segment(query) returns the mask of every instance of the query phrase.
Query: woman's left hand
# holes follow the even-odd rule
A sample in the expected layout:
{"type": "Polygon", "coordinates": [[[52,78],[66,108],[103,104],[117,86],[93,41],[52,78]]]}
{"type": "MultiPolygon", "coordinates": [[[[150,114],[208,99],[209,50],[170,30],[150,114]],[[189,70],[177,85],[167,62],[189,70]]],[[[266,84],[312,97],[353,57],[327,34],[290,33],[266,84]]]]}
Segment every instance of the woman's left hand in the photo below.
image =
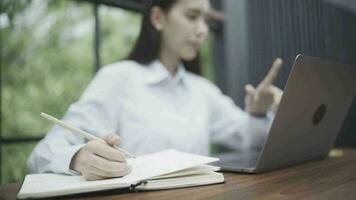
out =
{"type": "Polygon", "coordinates": [[[251,114],[255,116],[261,116],[259,117],[265,116],[268,109],[271,108],[273,112],[276,112],[283,93],[283,91],[277,87],[273,85],[274,80],[275,80],[282,65],[282,59],[277,58],[274,62],[270,70],[266,76],[260,84],[256,88],[249,84],[245,86],[246,93],[245,102],[245,110],[251,114]]]}

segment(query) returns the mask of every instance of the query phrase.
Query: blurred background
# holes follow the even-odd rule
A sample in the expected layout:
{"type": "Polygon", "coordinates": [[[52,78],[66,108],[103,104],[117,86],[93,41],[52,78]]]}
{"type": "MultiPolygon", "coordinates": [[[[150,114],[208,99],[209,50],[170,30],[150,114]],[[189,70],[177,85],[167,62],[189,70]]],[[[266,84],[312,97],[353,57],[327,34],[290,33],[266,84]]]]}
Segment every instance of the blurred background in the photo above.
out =
{"type": "MultiPolygon", "coordinates": [[[[108,64],[124,59],[132,47],[139,32],[143,0],[0,0],[0,66],[1,70],[0,93],[0,109],[1,113],[0,130],[0,176],[1,184],[22,181],[27,171],[26,161],[35,144],[41,139],[52,125],[38,116],[42,110],[60,118],[71,103],[77,100],[98,69],[108,64]]],[[[243,107],[244,85],[248,83],[256,84],[264,77],[275,57],[282,57],[286,63],[276,83],[280,88],[284,87],[295,56],[300,53],[324,58],[356,66],[356,1],[350,0],[218,0],[211,0],[213,9],[210,25],[211,33],[201,52],[203,75],[217,84],[227,94],[233,97],[238,106],[243,107]]],[[[355,97],[336,144],[338,146],[356,146],[356,99],[355,97]]]]}

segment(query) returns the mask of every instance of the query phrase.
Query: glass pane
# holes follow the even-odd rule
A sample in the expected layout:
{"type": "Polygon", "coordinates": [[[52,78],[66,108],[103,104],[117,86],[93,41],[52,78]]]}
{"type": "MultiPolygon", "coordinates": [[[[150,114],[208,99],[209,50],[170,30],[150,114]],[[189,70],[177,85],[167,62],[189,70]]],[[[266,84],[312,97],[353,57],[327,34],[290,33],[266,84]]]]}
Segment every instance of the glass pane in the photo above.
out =
{"type": "Polygon", "coordinates": [[[135,12],[131,12],[123,9],[106,6],[100,6],[99,12],[100,16],[101,40],[101,57],[103,66],[125,59],[128,55],[134,44],[138,36],[141,24],[141,15],[135,12]]]}
{"type": "Polygon", "coordinates": [[[35,1],[5,1],[5,13],[1,14],[2,19],[7,22],[1,26],[1,33],[2,87],[2,131],[3,137],[30,136],[43,135],[52,125],[38,116],[42,110],[60,118],[69,105],[78,98],[91,78],[93,73],[93,11],[91,3],[79,3],[75,1],[59,1],[37,0],[35,1]]]}
{"type": "Polygon", "coordinates": [[[26,165],[27,159],[35,145],[35,143],[19,143],[17,144],[1,144],[2,159],[1,162],[1,177],[1,184],[11,183],[18,182],[22,181],[27,173],[29,172],[26,165]]]}
{"type": "Polygon", "coordinates": [[[215,82],[215,74],[213,48],[213,37],[211,33],[204,43],[200,52],[200,56],[202,71],[202,75],[208,79],[213,82],[215,82]]]}

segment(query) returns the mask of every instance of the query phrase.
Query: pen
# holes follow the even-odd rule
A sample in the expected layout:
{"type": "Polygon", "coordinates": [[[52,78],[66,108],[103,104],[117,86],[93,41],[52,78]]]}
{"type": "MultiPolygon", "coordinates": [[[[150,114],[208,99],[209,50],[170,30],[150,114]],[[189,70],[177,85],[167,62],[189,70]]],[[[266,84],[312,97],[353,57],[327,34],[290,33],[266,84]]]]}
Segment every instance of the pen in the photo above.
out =
{"type": "MultiPolygon", "coordinates": [[[[107,142],[102,139],[91,134],[87,132],[73,126],[58,119],[43,112],[41,112],[40,116],[56,124],[73,132],[76,133],[89,140],[96,140],[102,143],[107,144],[107,142]]],[[[113,147],[121,152],[128,158],[136,158],[130,154],[126,151],[116,145],[113,145],[113,147]]]]}

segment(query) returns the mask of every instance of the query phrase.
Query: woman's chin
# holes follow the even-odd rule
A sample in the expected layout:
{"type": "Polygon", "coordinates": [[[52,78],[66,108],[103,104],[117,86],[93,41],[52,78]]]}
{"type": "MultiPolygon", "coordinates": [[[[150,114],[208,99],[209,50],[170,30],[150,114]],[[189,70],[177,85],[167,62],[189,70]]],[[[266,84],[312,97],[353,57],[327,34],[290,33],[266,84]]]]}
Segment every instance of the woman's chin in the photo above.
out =
{"type": "Polygon", "coordinates": [[[181,56],[182,60],[187,61],[191,61],[196,58],[198,53],[196,52],[192,53],[194,52],[190,53],[185,53],[185,54],[181,56]]]}

